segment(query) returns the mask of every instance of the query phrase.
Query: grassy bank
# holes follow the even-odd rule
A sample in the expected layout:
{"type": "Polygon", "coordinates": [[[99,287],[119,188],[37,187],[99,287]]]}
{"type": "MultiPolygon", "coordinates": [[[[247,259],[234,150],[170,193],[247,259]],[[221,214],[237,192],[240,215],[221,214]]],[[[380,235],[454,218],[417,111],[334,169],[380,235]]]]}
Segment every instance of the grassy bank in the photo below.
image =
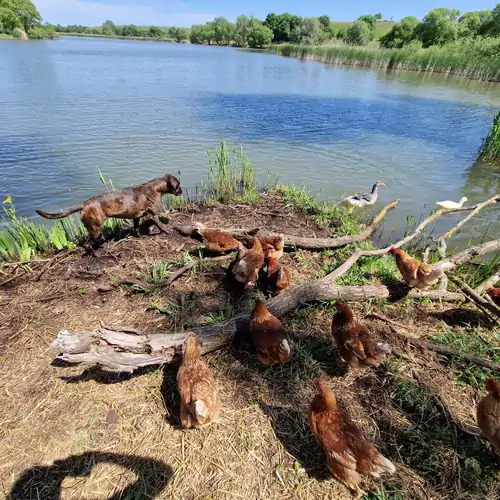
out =
{"type": "Polygon", "coordinates": [[[280,55],[299,58],[303,60],[313,60],[329,64],[348,65],[386,69],[424,71],[458,75],[473,79],[500,82],[500,59],[498,53],[500,42],[494,39],[467,40],[457,42],[442,46],[435,46],[425,49],[410,46],[406,48],[393,50],[373,48],[367,48],[345,45],[317,46],[279,45],[270,47],[269,50],[280,55]]]}

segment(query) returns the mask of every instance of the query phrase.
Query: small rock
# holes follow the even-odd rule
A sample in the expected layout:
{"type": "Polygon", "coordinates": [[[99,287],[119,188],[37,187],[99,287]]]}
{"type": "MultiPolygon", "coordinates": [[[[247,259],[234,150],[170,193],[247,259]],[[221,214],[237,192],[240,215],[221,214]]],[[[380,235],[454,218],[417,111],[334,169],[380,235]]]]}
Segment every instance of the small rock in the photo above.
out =
{"type": "Polygon", "coordinates": [[[114,425],[117,423],[118,419],[118,415],[116,411],[115,410],[111,410],[107,413],[106,418],[106,422],[110,425],[114,425]]]}

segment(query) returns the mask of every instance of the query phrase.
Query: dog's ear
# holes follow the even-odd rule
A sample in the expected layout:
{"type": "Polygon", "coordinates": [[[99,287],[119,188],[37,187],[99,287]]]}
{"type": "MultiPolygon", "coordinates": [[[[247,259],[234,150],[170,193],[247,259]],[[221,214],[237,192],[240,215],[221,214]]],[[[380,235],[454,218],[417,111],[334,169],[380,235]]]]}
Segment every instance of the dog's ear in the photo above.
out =
{"type": "Polygon", "coordinates": [[[167,184],[167,185],[171,192],[175,193],[179,191],[180,185],[180,183],[178,179],[174,176],[168,173],[165,177],[167,184]]]}

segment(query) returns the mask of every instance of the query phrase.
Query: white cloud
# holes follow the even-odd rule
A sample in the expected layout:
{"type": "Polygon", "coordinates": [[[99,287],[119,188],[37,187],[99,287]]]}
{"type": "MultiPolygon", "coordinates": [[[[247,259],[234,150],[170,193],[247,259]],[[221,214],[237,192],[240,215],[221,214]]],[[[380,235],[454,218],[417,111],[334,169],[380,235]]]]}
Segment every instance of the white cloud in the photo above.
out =
{"type": "Polygon", "coordinates": [[[64,25],[73,24],[79,24],[89,26],[99,26],[106,20],[111,20],[116,24],[155,25],[160,26],[183,26],[187,27],[193,24],[201,24],[211,20],[216,16],[214,14],[197,11],[187,4],[179,0],[168,0],[167,2],[150,0],[139,5],[128,0],[118,0],[111,4],[97,1],[79,0],[37,0],[36,5],[44,20],[51,23],[64,25]]]}

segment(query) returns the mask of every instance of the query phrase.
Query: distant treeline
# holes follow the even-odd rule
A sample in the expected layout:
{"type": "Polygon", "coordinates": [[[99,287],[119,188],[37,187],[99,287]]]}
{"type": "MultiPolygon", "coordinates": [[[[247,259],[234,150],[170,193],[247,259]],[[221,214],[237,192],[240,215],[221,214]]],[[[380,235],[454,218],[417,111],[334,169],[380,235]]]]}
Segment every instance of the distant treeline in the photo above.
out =
{"type": "MultiPolygon", "coordinates": [[[[167,28],[154,26],[146,27],[131,25],[119,26],[108,20],[100,27],[88,27],[77,25],[55,27],[56,32],[109,36],[156,38],[172,39],[178,42],[186,40],[196,44],[234,45],[240,47],[264,47],[272,43],[287,43],[301,45],[321,45],[336,40],[351,45],[365,46],[376,38],[377,26],[381,26],[382,13],[362,15],[349,26],[336,29],[327,15],[303,18],[289,13],[278,14],[269,13],[264,21],[244,15],[238,16],[235,24],[222,17],[217,17],[212,21],[202,25],[194,25],[190,28],[171,27],[167,28]]],[[[431,10],[422,20],[409,16],[394,24],[390,30],[379,38],[379,44],[384,48],[401,48],[410,44],[425,48],[435,45],[444,45],[462,39],[500,36],[500,2],[494,9],[468,12],[462,15],[459,9],[439,8],[431,10]]]]}
{"type": "Polygon", "coordinates": [[[400,48],[414,43],[420,44],[425,48],[435,45],[445,45],[460,39],[484,37],[500,37],[500,2],[491,10],[471,11],[463,14],[457,9],[441,8],[433,9],[420,21],[415,17],[411,16],[403,18],[400,22],[393,26],[389,32],[380,38],[380,45],[385,48],[400,48]]]}
{"type": "Polygon", "coordinates": [[[175,27],[169,27],[167,28],[155,26],[146,27],[133,25],[116,25],[110,20],[104,22],[102,26],[98,27],[89,27],[81,25],[70,25],[66,26],[56,25],[55,30],[60,33],[67,33],[93,35],[109,36],[155,38],[170,39],[179,42],[188,39],[189,30],[185,28],[175,27]]]}

